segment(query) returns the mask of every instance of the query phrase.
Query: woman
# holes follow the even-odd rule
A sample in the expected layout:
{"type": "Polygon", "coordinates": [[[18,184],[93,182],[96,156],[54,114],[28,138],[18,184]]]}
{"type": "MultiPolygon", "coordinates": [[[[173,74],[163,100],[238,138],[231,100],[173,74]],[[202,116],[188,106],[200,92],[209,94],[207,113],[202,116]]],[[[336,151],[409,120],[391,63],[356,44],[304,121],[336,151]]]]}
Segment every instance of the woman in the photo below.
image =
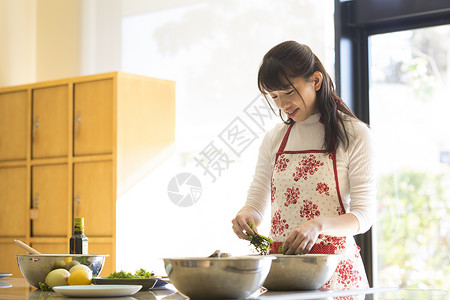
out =
{"type": "Polygon", "coordinates": [[[321,289],[326,290],[330,289],[337,290],[369,287],[358,247],[355,243],[353,235],[366,232],[372,225],[375,207],[375,184],[372,137],[368,126],[356,118],[350,110],[335,93],[334,86],[322,64],[308,46],[292,41],[286,41],[272,48],[264,57],[258,73],[258,87],[265,97],[273,99],[280,111],[287,115],[288,119],[267,133],[261,145],[254,179],[250,187],[246,203],[233,220],[233,230],[239,238],[246,239],[257,232],[249,227],[251,223],[257,226],[261,223],[267,205],[271,203],[271,228],[269,236],[274,240],[270,253],[278,253],[279,248],[283,254],[326,253],[338,253],[342,254],[338,267],[332,277],[321,289]]]}

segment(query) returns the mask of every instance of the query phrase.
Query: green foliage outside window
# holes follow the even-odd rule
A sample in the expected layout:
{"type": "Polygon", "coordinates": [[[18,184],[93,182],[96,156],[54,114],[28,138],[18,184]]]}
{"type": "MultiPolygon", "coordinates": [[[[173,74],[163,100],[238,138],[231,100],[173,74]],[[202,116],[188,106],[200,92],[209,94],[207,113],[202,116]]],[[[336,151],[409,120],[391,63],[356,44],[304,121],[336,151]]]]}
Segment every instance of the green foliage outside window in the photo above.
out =
{"type": "Polygon", "coordinates": [[[449,250],[450,236],[450,222],[449,218],[450,196],[450,167],[444,165],[438,173],[425,172],[409,169],[404,169],[391,174],[384,175],[379,178],[378,189],[378,215],[377,220],[379,280],[380,285],[389,286],[394,285],[405,288],[449,288],[450,268],[450,254],[449,250]]]}

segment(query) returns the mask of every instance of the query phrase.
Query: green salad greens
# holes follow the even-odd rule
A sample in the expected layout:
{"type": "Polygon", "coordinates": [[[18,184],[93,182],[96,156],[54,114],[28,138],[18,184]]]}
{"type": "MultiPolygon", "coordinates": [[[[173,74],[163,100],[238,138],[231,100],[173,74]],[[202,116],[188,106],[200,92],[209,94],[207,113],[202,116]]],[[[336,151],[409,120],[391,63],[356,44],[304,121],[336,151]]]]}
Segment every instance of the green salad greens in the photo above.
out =
{"type": "MultiPolygon", "coordinates": [[[[254,246],[256,251],[259,255],[268,255],[270,249],[270,245],[274,242],[269,238],[259,234],[254,234],[256,235],[248,235],[250,239],[250,244],[254,246]]],[[[253,231],[254,229],[253,224],[251,222],[249,226],[253,231]]]]}
{"type": "Polygon", "coordinates": [[[39,287],[41,291],[53,291],[53,289],[44,282],[39,282],[38,285],[39,283],[39,287]]]}
{"type": "Polygon", "coordinates": [[[144,269],[141,268],[135,272],[135,274],[130,273],[132,272],[126,272],[122,270],[118,272],[114,272],[107,276],[107,278],[111,279],[126,278],[141,278],[139,279],[146,278],[151,278],[155,275],[154,274],[153,272],[149,272],[144,269]]]}

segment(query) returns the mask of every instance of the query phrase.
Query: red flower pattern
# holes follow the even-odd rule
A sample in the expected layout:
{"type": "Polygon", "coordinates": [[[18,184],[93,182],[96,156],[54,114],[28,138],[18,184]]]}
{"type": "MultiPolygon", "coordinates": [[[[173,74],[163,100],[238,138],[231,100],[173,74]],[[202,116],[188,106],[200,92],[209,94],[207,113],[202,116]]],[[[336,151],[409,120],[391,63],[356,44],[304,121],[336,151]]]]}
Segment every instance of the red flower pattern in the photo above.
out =
{"type": "Polygon", "coordinates": [[[334,249],[340,250],[345,249],[346,239],[346,237],[341,237],[326,235],[319,234],[318,239],[321,242],[318,244],[327,245],[332,245],[336,248],[334,249]]]}
{"type": "Polygon", "coordinates": [[[296,204],[300,194],[299,188],[295,188],[293,187],[291,188],[287,188],[286,192],[283,194],[286,196],[286,200],[284,204],[286,207],[290,204],[296,204]]]}
{"type": "Polygon", "coordinates": [[[352,285],[352,284],[356,283],[361,282],[362,279],[360,274],[359,274],[358,270],[354,269],[352,260],[344,260],[339,263],[336,271],[338,272],[338,277],[337,279],[338,283],[342,284],[344,290],[345,289],[354,288],[358,288],[360,284],[352,285]]]}
{"type": "Polygon", "coordinates": [[[282,211],[278,210],[274,213],[273,219],[272,217],[271,233],[274,235],[282,235],[284,232],[284,230],[289,228],[289,226],[290,225],[286,224],[286,220],[281,218],[281,212],[282,211]]]}
{"type": "Polygon", "coordinates": [[[356,248],[355,253],[355,257],[357,260],[360,256],[360,252],[361,248],[356,244],[354,244],[355,249],[356,248]]]}
{"type": "Polygon", "coordinates": [[[277,172],[281,172],[285,170],[286,170],[287,164],[290,160],[283,154],[279,156],[277,162],[275,166],[275,171],[277,172]]]}
{"type": "Polygon", "coordinates": [[[331,279],[329,279],[323,286],[318,289],[321,291],[329,291],[331,288],[331,279]]]}
{"type": "Polygon", "coordinates": [[[295,181],[302,179],[306,180],[308,175],[312,175],[317,171],[319,167],[324,165],[324,163],[317,160],[316,161],[316,156],[315,156],[311,154],[307,157],[305,157],[298,163],[299,165],[300,166],[296,167],[296,172],[292,174],[294,178],[295,181]]]}
{"type": "Polygon", "coordinates": [[[305,200],[303,200],[303,204],[304,203],[300,210],[300,216],[307,219],[308,220],[314,219],[314,217],[320,216],[320,211],[318,210],[318,206],[311,201],[305,200]]]}
{"type": "MultiPolygon", "coordinates": [[[[330,209],[332,214],[339,215],[345,214],[345,210],[339,203],[333,202],[318,206],[313,199],[306,199],[302,200],[300,197],[300,189],[295,187],[295,183],[301,179],[305,180],[316,192],[322,195],[329,196],[336,191],[330,189],[329,183],[333,187],[333,182],[327,182],[326,177],[328,170],[319,167],[324,165],[326,159],[335,160],[335,153],[330,154],[322,159],[315,156],[314,153],[302,154],[298,156],[300,160],[297,160],[284,153],[279,156],[273,170],[277,173],[296,168],[293,173],[289,172],[285,175],[290,176],[292,173],[292,177],[284,179],[278,187],[275,183],[272,177],[271,194],[271,203],[284,201],[284,205],[280,206],[275,212],[271,221],[271,235],[278,238],[286,235],[289,225],[286,218],[289,216],[287,206],[296,204],[300,206],[300,217],[309,220],[313,219],[321,215],[321,210],[330,209]],[[285,199],[278,199],[277,196],[283,197],[285,199]],[[309,183],[312,178],[314,182],[309,183]],[[284,197],[280,194],[284,192],[284,197]]],[[[363,278],[364,271],[359,269],[361,267],[357,262],[360,258],[358,246],[351,241],[352,254],[341,260],[333,276],[320,290],[329,290],[332,288],[346,289],[362,287],[365,284],[363,278]]],[[[337,237],[326,235],[319,235],[316,245],[312,248],[318,253],[337,253],[349,246],[345,237],[337,237]]],[[[352,298],[340,297],[340,300],[347,300],[352,298]]]]}
{"type": "Polygon", "coordinates": [[[274,183],[274,181],[272,178],[271,191],[271,202],[273,203],[275,200],[276,187],[274,183]]]}
{"type": "Polygon", "coordinates": [[[331,195],[329,193],[329,188],[327,184],[325,183],[319,182],[318,184],[317,182],[316,192],[317,190],[320,194],[324,194],[323,193],[327,196],[331,195]]]}

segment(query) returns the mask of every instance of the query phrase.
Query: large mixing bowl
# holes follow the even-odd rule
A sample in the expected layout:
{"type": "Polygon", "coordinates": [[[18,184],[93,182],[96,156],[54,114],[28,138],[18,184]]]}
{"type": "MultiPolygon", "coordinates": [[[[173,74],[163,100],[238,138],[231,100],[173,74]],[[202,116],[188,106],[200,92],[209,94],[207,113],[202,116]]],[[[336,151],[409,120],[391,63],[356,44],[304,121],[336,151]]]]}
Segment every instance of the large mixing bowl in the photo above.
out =
{"type": "Polygon", "coordinates": [[[81,264],[87,265],[92,270],[93,276],[99,275],[104,265],[105,259],[108,255],[73,254],[26,254],[22,255],[15,255],[17,258],[19,268],[22,274],[29,284],[39,289],[39,282],[44,283],[48,273],[54,269],[61,268],[68,268],[75,263],[70,261],[76,261],[81,264]]]}
{"type": "Polygon", "coordinates": [[[179,292],[191,298],[202,299],[214,299],[246,298],[256,291],[261,286],[269,272],[274,257],[268,256],[237,256],[239,257],[179,258],[163,258],[166,271],[171,283],[176,287],[179,292]]]}
{"type": "Polygon", "coordinates": [[[276,254],[271,256],[277,257],[272,263],[271,269],[263,285],[265,287],[269,290],[284,291],[310,290],[317,289],[323,285],[329,280],[336,269],[338,264],[340,255],[330,254],[317,254],[295,255],[288,255],[276,254]]]}

